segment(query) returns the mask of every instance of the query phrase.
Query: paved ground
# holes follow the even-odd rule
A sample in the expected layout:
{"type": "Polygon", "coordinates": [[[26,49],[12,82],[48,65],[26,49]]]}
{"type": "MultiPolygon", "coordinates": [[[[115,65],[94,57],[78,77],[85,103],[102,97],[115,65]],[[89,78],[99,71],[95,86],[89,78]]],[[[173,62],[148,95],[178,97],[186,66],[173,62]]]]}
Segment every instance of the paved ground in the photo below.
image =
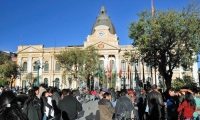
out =
{"type": "Polygon", "coordinates": [[[98,109],[99,111],[98,106],[98,100],[94,101],[90,101],[86,103],[83,103],[82,107],[83,105],[83,110],[79,115],[79,120],[98,120],[98,115],[99,117],[98,112],[99,114],[98,109]]]}

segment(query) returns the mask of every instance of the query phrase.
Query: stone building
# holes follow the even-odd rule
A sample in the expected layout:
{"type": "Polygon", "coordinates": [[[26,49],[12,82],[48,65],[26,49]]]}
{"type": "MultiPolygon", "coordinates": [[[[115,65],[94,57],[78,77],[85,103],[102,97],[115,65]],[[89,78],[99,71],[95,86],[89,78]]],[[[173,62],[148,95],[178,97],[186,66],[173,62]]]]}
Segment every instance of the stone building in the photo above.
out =
{"type": "MultiPolygon", "coordinates": [[[[136,62],[130,62],[130,58],[124,58],[123,56],[125,51],[132,51],[136,53],[136,48],[131,45],[119,45],[119,40],[115,28],[110,19],[104,6],[102,6],[95,22],[93,26],[91,31],[91,35],[88,35],[86,41],[84,41],[84,45],[78,47],[85,48],[92,45],[97,48],[100,55],[100,59],[101,67],[106,71],[108,71],[108,66],[112,66],[112,71],[117,73],[116,79],[111,80],[115,82],[114,86],[110,84],[108,84],[109,87],[122,88],[126,87],[127,88],[135,88],[136,86],[135,77],[138,76],[140,80],[144,83],[144,87],[147,80],[148,81],[153,84],[159,84],[159,81],[162,81],[162,77],[160,77],[158,71],[155,72],[153,69],[151,73],[150,66],[144,63],[143,65],[139,59],[136,64],[136,62]],[[118,77],[120,73],[121,77],[118,77]],[[154,80],[156,76],[156,81],[154,80]]],[[[49,86],[57,86],[58,88],[71,87],[73,88],[84,86],[86,84],[84,79],[80,78],[76,81],[69,75],[66,76],[67,81],[63,84],[62,75],[62,70],[59,65],[54,56],[56,54],[63,50],[67,49],[70,47],[76,47],[78,46],[71,46],[55,47],[45,48],[44,45],[31,45],[27,46],[18,46],[18,52],[17,50],[18,58],[18,64],[25,68],[21,72],[20,76],[16,84],[23,87],[27,85],[26,78],[25,76],[29,73],[33,73],[36,77],[38,73],[38,68],[33,66],[39,59],[40,63],[40,67],[44,67],[39,69],[39,83],[44,83],[49,86]],[[71,86],[69,84],[68,80],[72,80],[71,86]]],[[[197,63],[194,63],[193,68],[193,72],[189,71],[184,71],[192,75],[198,81],[198,77],[197,70],[198,72],[198,67],[197,63]]],[[[173,79],[177,77],[182,77],[183,68],[176,68],[173,75],[173,79]]],[[[99,77],[95,78],[94,77],[95,83],[99,84],[99,77]]]]}

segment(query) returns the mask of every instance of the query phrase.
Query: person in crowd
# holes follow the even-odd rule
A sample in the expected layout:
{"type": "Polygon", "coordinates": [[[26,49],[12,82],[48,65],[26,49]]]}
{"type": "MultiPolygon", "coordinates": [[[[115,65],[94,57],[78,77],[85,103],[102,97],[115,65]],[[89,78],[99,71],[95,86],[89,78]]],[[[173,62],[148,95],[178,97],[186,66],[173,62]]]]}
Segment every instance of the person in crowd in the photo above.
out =
{"type": "Polygon", "coordinates": [[[91,92],[92,98],[93,102],[94,101],[96,96],[96,92],[94,88],[91,92]]]}
{"type": "Polygon", "coordinates": [[[54,117],[54,115],[52,115],[53,110],[52,109],[52,101],[51,103],[52,98],[48,96],[50,95],[49,94],[46,90],[45,93],[44,91],[41,97],[42,102],[43,104],[42,103],[43,107],[42,106],[43,114],[43,120],[47,120],[51,118],[52,117],[54,117]]]}
{"type": "MultiPolygon", "coordinates": [[[[36,86],[31,89],[34,90],[37,97],[39,94],[39,87],[36,87],[36,86]]],[[[40,98],[39,97],[39,99],[40,99],[40,98]]]]}
{"type": "Polygon", "coordinates": [[[39,94],[37,96],[40,100],[41,95],[42,97],[43,92],[45,92],[46,91],[45,86],[45,84],[40,84],[39,90],[39,94]]]}
{"type": "Polygon", "coordinates": [[[117,101],[116,103],[115,110],[115,118],[119,120],[124,119],[130,119],[131,117],[131,111],[133,110],[133,106],[131,100],[127,97],[126,96],[126,91],[121,91],[120,95],[121,95],[117,101]]]}
{"type": "Polygon", "coordinates": [[[179,106],[179,99],[175,92],[175,89],[174,88],[170,88],[168,92],[169,92],[169,96],[170,96],[168,100],[166,101],[167,113],[168,113],[167,116],[167,120],[177,120],[178,118],[178,114],[177,110],[179,106]]]}
{"type": "MultiPolygon", "coordinates": [[[[134,104],[135,99],[134,96],[134,92],[132,89],[128,90],[128,94],[125,95],[130,99],[133,106],[134,106],[135,102],[134,104]]],[[[131,118],[134,118],[134,110],[132,110],[131,114],[131,118]]]]}
{"type": "Polygon", "coordinates": [[[36,90],[32,89],[31,88],[28,92],[29,98],[25,101],[23,109],[23,112],[27,115],[29,120],[42,120],[42,108],[40,99],[36,96],[37,90],[36,88],[36,90]]]}
{"type": "Polygon", "coordinates": [[[179,112],[183,112],[183,118],[186,120],[191,120],[193,117],[193,113],[195,112],[196,108],[195,99],[194,101],[193,95],[189,92],[185,92],[185,99],[183,103],[179,106],[177,111],[179,112]]]}
{"type": "Polygon", "coordinates": [[[147,97],[146,92],[143,88],[140,93],[138,103],[137,102],[138,109],[139,119],[142,120],[146,119],[145,117],[144,119],[146,104],[146,99],[147,97]]]}
{"type": "Polygon", "coordinates": [[[158,89],[156,84],[155,84],[153,85],[152,86],[152,90],[147,96],[147,101],[149,109],[149,114],[150,120],[158,120],[162,119],[163,115],[164,116],[162,111],[164,110],[162,109],[165,105],[163,101],[162,95],[159,93],[158,89]]]}
{"type": "Polygon", "coordinates": [[[98,102],[99,107],[100,119],[101,120],[112,120],[112,119],[114,112],[114,108],[111,103],[110,101],[111,97],[110,98],[110,93],[106,92],[103,94],[103,98],[98,102]]]}
{"type": "Polygon", "coordinates": [[[61,111],[60,110],[58,107],[58,103],[61,98],[57,89],[53,87],[49,90],[49,96],[51,96],[52,100],[52,104],[54,112],[54,116],[55,120],[60,120],[61,111]]]}
{"type": "Polygon", "coordinates": [[[18,105],[17,100],[15,94],[11,91],[5,91],[1,94],[0,99],[0,119],[3,120],[28,120],[28,118],[23,112],[21,109],[22,108],[18,105]]]}
{"type": "Polygon", "coordinates": [[[110,89],[111,99],[111,103],[112,103],[116,101],[116,93],[114,89],[112,88],[110,89]]]}
{"type": "Polygon", "coordinates": [[[77,119],[78,112],[82,111],[82,106],[80,102],[74,97],[71,95],[71,91],[68,89],[63,89],[62,92],[62,100],[60,100],[58,104],[58,108],[62,111],[62,116],[63,120],[73,120],[77,119]]]}

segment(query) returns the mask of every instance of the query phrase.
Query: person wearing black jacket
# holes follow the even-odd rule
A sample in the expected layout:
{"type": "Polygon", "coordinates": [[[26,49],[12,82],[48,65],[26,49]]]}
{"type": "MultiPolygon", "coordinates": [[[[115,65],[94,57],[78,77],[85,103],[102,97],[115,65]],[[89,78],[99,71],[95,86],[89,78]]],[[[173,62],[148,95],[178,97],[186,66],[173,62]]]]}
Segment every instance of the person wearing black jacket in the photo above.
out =
{"type": "Polygon", "coordinates": [[[169,91],[170,98],[166,101],[167,108],[168,118],[166,119],[171,120],[177,120],[178,118],[178,114],[177,110],[179,106],[179,99],[175,92],[175,89],[174,88],[170,88],[169,91]]]}
{"type": "Polygon", "coordinates": [[[163,110],[161,109],[165,106],[163,100],[161,93],[160,94],[157,88],[157,85],[154,84],[152,87],[153,90],[148,94],[147,98],[149,110],[150,117],[149,115],[150,119],[151,120],[161,120],[163,117],[164,116],[162,112],[163,110]]]}
{"type": "Polygon", "coordinates": [[[73,120],[77,119],[78,112],[82,111],[82,106],[81,104],[75,97],[71,96],[71,93],[69,89],[63,89],[62,92],[62,100],[60,100],[58,104],[58,108],[62,111],[62,119],[65,120],[73,120]]]}

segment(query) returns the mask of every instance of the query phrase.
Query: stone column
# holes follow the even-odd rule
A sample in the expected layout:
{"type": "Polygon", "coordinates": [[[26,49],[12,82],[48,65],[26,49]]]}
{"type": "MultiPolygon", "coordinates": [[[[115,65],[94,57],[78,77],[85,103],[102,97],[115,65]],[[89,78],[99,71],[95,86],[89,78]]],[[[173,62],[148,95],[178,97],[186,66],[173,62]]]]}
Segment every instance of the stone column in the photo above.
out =
{"type": "MultiPolygon", "coordinates": [[[[22,74],[21,76],[22,73],[20,72],[23,72],[19,69],[18,69],[20,73],[19,72],[18,77],[16,83],[17,86],[21,86],[20,83],[22,80],[22,74]]],[[[22,67],[23,67],[22,58],[20,57],[18,57],[18,63],[17,64],[22,67]]]]}
{"type": "Polygon", "coordinates": [[[28,66],[27,73],[33,72],[32,71],[33,64],[32,61],[32,57],[30,57],[32,56],[28,57],[28,60],[27,65],[28,63],[27,68],[28,66]]]}
{"type": "Polygon", "coordinates": [[[105,59],[104,60],[104,67],[107,71],[108,61],[108,55],[104,55],[105,59]]]}

